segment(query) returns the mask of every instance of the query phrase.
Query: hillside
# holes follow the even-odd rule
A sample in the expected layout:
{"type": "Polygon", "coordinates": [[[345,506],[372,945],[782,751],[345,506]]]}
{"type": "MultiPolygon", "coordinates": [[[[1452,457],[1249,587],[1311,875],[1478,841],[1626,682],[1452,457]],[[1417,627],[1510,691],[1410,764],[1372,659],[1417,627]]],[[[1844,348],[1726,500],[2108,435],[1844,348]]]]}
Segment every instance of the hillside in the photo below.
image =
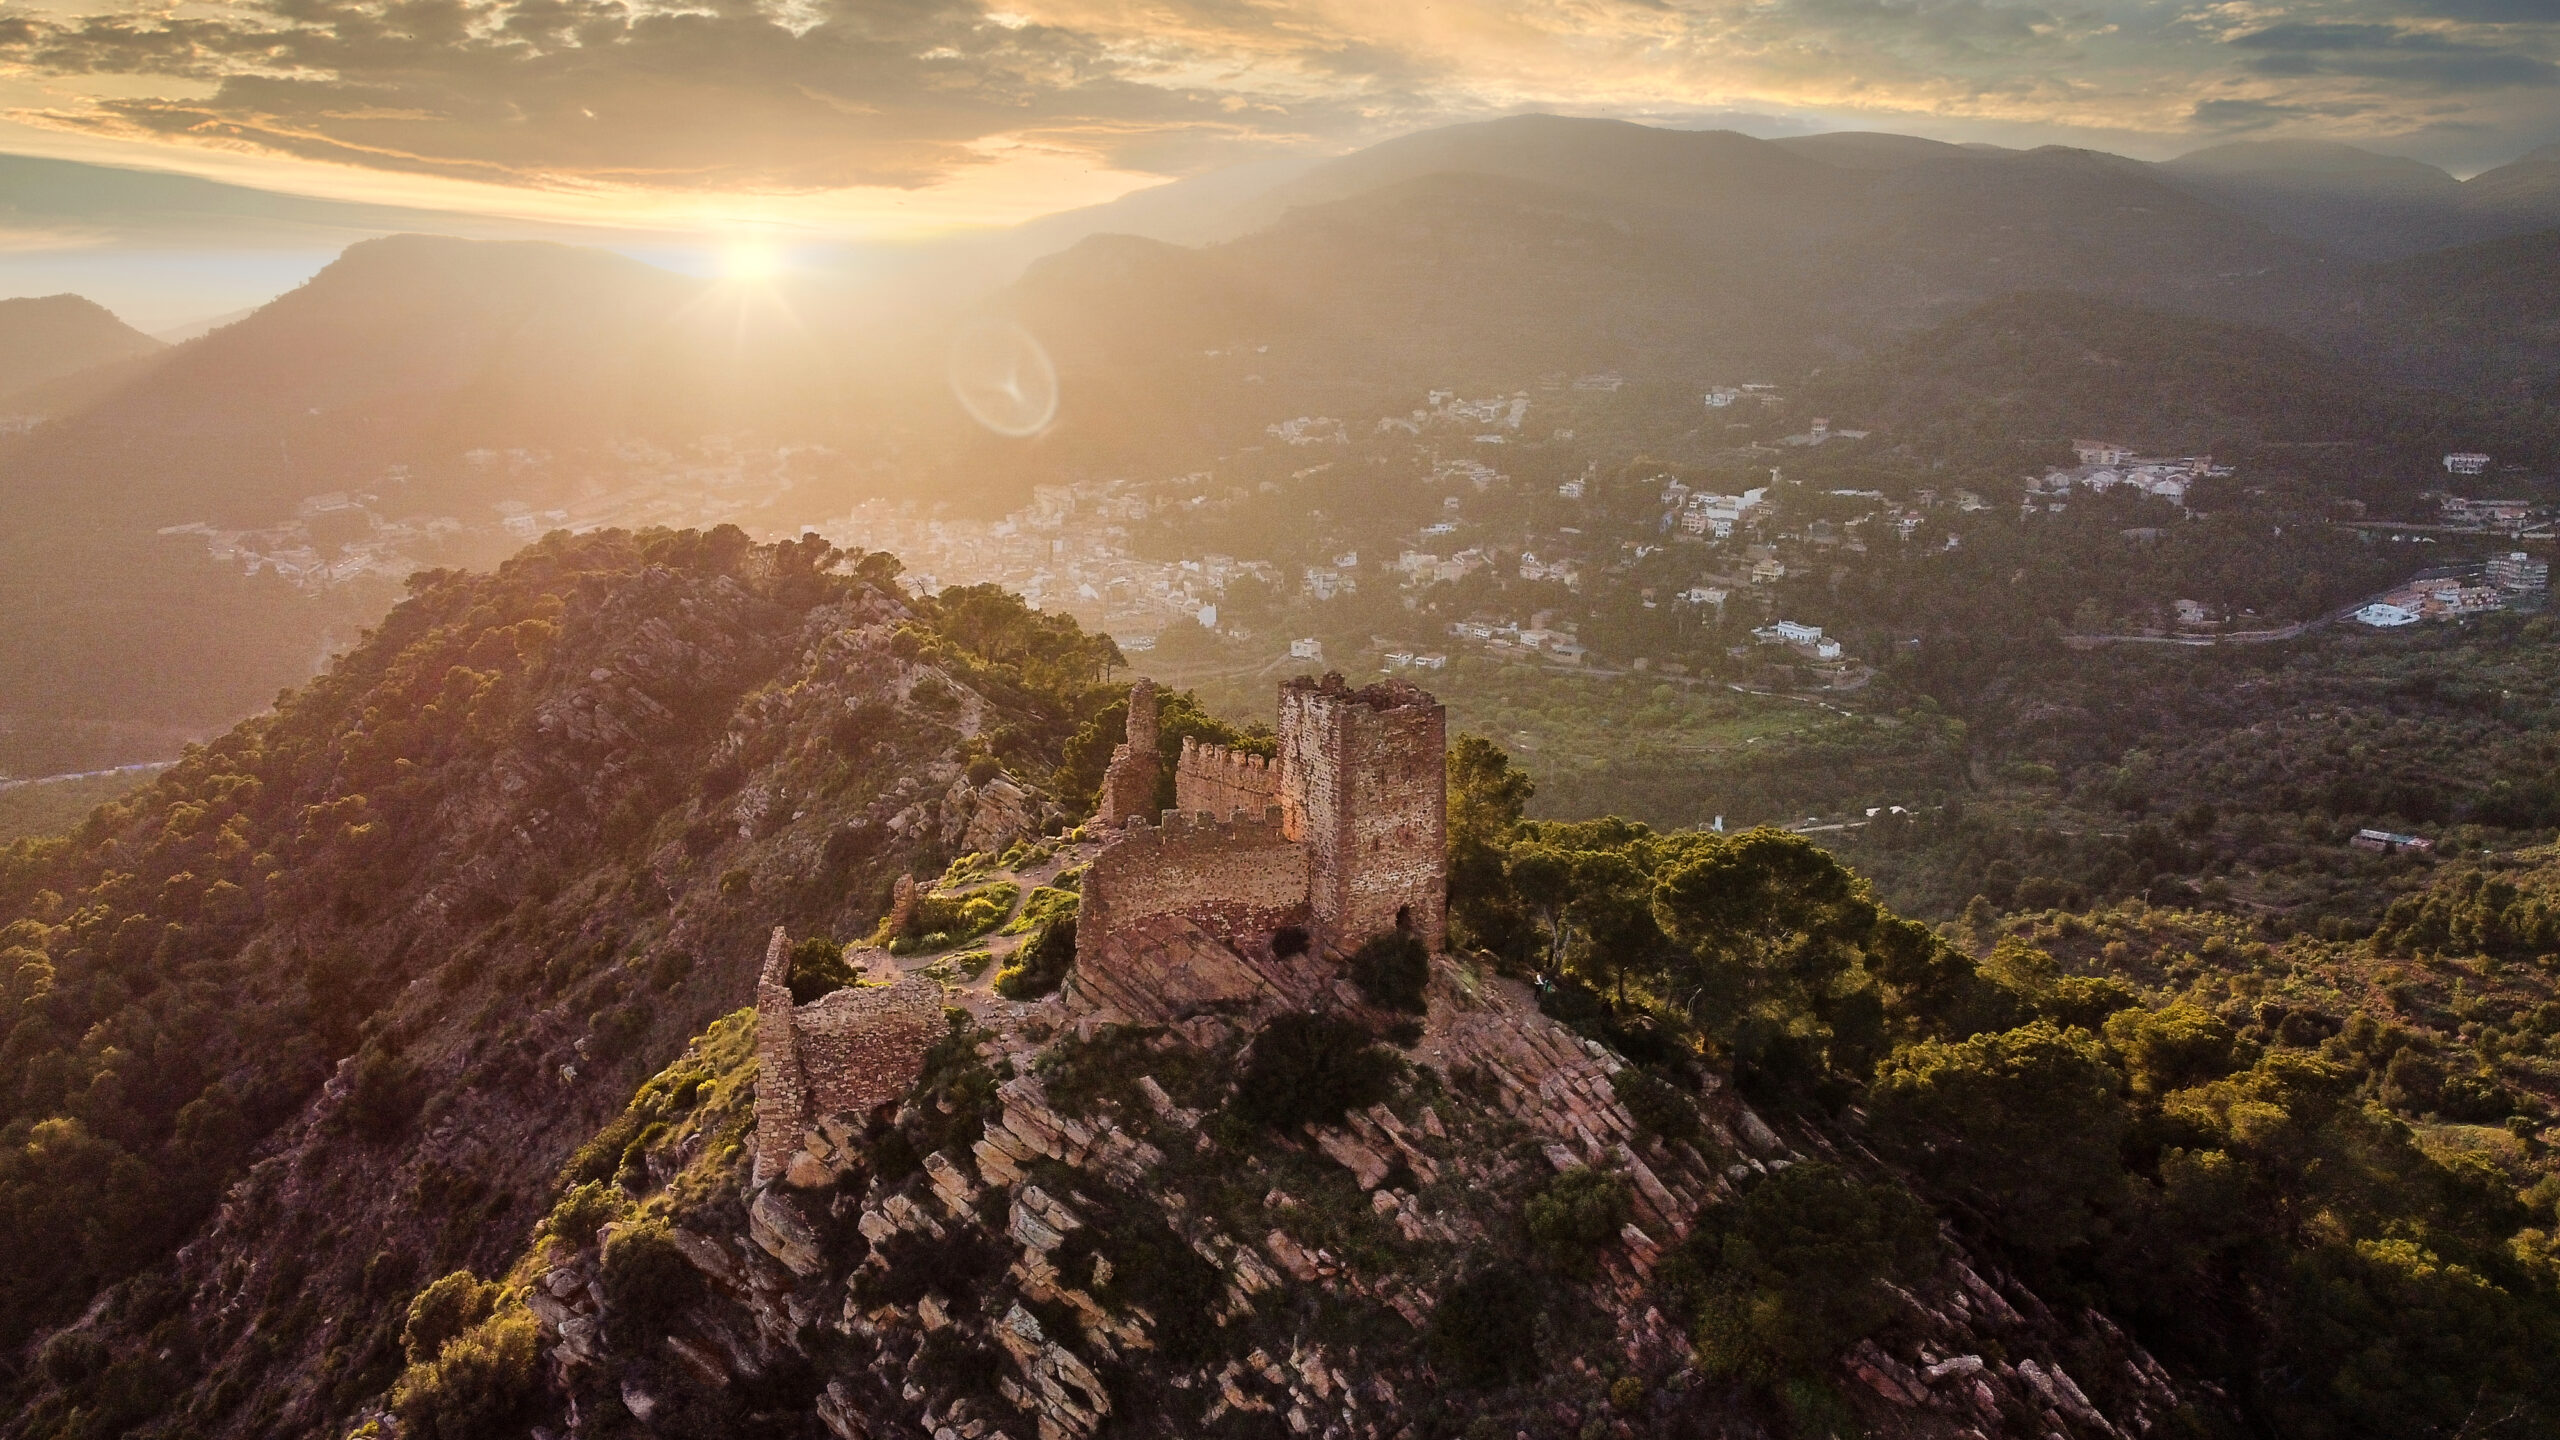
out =
{"type": "Polygon", "coordinates": [[[2560,226],[2560,143],[2540,148],[2512,162],[2477,174],[2464,184],[2464,203],[2479,213],[2495,217],[2520,229],[2544,230],[2560,226]]]}
{"type": "Polygon", "coordinates": [[[2192,152],[2156,167],[2172,182],[2285,233],[2361,259],[2387,260],[2488,237],[2497,221],[2465,209],[2466,187],[2445,171],[2419,161],[2377,154],[2335,142],[2235,142],[2192,152]]]}
{"type": "MultiPolygon", "coordinates": [[[[2037,288],[2073,289],[2185,310],[2258,306],[2327,282],[2322,254],[2167,185],[2136,164],[2079,151],[1992,152],[1936,147],[1879,167],[1835,147],[1798,149],[1736,135],[1533,116],[1427,132],[1337,160],[1269,193],[1270,223],[1242,239],[1189,253],[1167,295],[1097,288],[1129,242],[1098,237],[1032,268],[1008,301],[1066,356],[1101,350],[1100,336],[1162,334],[1187,347],[1212,329],[1187,322],[1196,309],[1260,322],[1225,334],[1272,347],[1252,353],[1262,383],[1308,394],[1338,372],[1426,384],[1478,374],[1518,377],[1560,367],[1616,365],[1668,376],[1798,368],[1844,349],[1857,350],[1991,296],[2037,288]]],[[[1193,388],[1213,404],[1241,378],[1218,365],[1193,388]]]]}
{"type": "Polygon", "coordinates": [[[2243,463],[2255,478],[2291,472],[2316,479],[2324,493],[2401,505],[2447,450],[2485,449],[2533,470],[2560,464],[2560,413],[2535,403],[2490,403],[2400,384],[2327,348],[2269,329],[2060,294],[2026,294],[1993,302],[1853,363],[1824,371],[1809,384],[1813,409],[1862,417],[1920,455],[2021,467],[2042,463],[2073,437],[2117,437],[2146,453],[2211,454],[2243,463]]]}
{"type": "Polygon", "coordinates": [[[75,294],[0,300],[0,411],[21,412],[27,392],[96,368],[153,354],[164,348],[161,343],[126,325],[106,309],[75,294]]]}
{"type": "MultiPolygon", "coordinates": [[[[167,526],[248,532],[293,524],[308,497],[361,494],[376,520],[451,531],[451,539],[412,547],[419,564],[485,563],[521,541],[497,530],[498,504],[547,508],[632,483],[618,447],[657,445],[669,452],[738,433],[806,442],[841,438],[879,413],[847,400],[851,371],[876,376],[907,356],[840,342],[847,301],[824,291],[800,297],[797,309],[590,249],[407,236],[356,244],[308,284],[232,324],[166,351],[0,446],[0,769],[35,773],[167,755],[166,741],[132,748],[118,726],[207,735],[255,709],[373,621],[399,592],[396,573],[301,587],[269,568],[211,556],[204,535],[157,536],[167,526]]],[[[371,537],[374,520],[308,538],[311,563],[335,563],[342,543],[371,537]]]]}
{"type": "Polygon", "coordinates": [[[2353,313],[2329,320],[2327,329],[2380,367],[2420,383],[2439,384],[2493,397],[2560,402],[2560,289],[2560,228],[2412,257],[2375,270],[2367,277],[2353,313]]]}
{"type": "MultiPolygon", "coordinates": [[[[2372,939],[2265,945],[2229,918],[2138,909],[1932,932],[1894,917],[1805,840],[1521,821],[1530,781],[1490,745],[1461,737],[1449,765],[1449,954],[1367,946],[1349,967],[1300,947],[1087,948],[1070,937],[1101,837],[1074,833],[1123,716],[1110,647],[989,590],[907,598],[888,558],[657,531],[544,540],[494,575],[436,575],[332,671],[58,842],[19,843],[0,871],[10,1022],[0,1216],[27,1258],[0,1290],[0,1341],[16,1353],[0,1435],[739,1435],[1040,1434],[1792,1435],[2435,1434],[2481,1403],[2541,1425],[2556,1323],[2538,975],[2500,972],[2541,945],[2543,880],[2446,878],[2372,939]],[[939,995],[947,1025],[878,1112],[766,1135],[773,1031],[745,1010],[763,969],[766,1017],[939,995]],[[2383,1011],[2336,966],[2414,951],[2439,958],[2383,1011]]],[[[1157,744],[1240,738],[1170,696],[1157,744]]]]}

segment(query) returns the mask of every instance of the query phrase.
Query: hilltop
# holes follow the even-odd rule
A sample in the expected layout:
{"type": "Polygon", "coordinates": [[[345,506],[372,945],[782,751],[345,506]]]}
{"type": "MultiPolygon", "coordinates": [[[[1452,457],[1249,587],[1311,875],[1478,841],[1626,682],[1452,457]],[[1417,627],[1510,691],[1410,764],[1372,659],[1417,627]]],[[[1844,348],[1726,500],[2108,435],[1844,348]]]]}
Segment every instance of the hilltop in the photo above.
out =
{"type": "Polygon", "coordinates": [[[76,295],[64,294],[47,297],[0,300],[0,409],[17,410],[28,405],[31,392],[96,368],[148,356],[165,348],[161,343],[127,325],[102,306],[76,295]]]}
{"type": "Polygon", "coordinates": [[[551,537],[491,575],[435,574],[330,672],[62,839],[14,845],[0,874],[11,1025],[0,1215],[29,1258],[0,1295],[0,1339],[20,1357],[0,1434],[1015,1434],[1964,1434],[2430,1434],[2482,1402],[2528,1417],[2553,1394],[2550,1214],[2546,857],[2418,886],[2376,935],[2268,941],[2235,916],[2142,907],[1913,925],[1804,839],[1522,820],[1532,780],[1480,738],[1451,742],[1443,798],[1417,691],[1298,682],[1267,737],[1111,681],[1113,647],[990,589],[904,594],[893,561],[715,531],[551,537]],[[1449,916],[1358,879],[1358,852],[1237,821],[1103,827],[1214,782],[1390,839],[1398,883],[1444,874],[1449,916]],[[1402,758],[1337,800],[1301,789],[1304,725],[1331,713],[1402,758]],[[1175,899],[1147,861],[1261,854],[1182,870],[1175,899]]]}

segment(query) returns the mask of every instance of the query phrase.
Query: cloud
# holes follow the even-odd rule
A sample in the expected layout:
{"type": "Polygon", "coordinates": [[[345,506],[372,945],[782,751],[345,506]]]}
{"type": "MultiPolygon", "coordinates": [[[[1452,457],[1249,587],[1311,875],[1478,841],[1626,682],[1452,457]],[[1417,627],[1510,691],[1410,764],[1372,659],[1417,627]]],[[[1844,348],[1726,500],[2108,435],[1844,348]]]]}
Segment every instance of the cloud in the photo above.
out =
{"type": "Polygon", "coordinates": [[[1276,152],[1332,150],[1431,124],[1541,108],[1699,126],[1733,114],[1765,117],[1762,132],[1844,125],[2058,139],[2191,136],[2247,129],[2366,136],[2468,135],[2463,143],[2521,148],[2560,136],[2560,7],[2552,0],[2178,0],[1972,0],[1438,0],[1428,7],[1352,0],[674,0],[215,0],[181,7],[76,14],[0,11],[0,69],[41,82],[53,97],[19,116],[91,134],[220,146],[372,168],[558,189],[780,192],[939,186],[1004,158],[1035,152],[1101,170],[1180,174],[1276,152]]]}
{"type": "Polygon", "coordinates": [[[2339,76],[2391,81],[2406,87],[2453,91],[2511,87],[2544,87],[2560,84],[2560,67],[2509,47],[2467,43],[2437,31],[2368,23],[2282,23],[2232,37],[2232,46],[2261,53],[2245,66],[2253,74],[2283,78],[2339,76]]]}

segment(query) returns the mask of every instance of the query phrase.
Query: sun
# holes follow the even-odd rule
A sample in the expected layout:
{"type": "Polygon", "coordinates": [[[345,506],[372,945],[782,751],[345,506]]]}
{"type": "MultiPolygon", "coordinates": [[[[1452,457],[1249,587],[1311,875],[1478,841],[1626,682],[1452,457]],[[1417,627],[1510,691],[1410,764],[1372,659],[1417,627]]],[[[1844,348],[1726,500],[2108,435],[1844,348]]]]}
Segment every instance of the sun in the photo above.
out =
{"type": "Polygon", "coordinates": [[[723,247],[720,256],[720,272],[725,279],[743,282],[761,282],[775,279],[784,268],[784,257],[777,247],[766,241],[750,238],[739,238],[728,241],[723,247]]]}

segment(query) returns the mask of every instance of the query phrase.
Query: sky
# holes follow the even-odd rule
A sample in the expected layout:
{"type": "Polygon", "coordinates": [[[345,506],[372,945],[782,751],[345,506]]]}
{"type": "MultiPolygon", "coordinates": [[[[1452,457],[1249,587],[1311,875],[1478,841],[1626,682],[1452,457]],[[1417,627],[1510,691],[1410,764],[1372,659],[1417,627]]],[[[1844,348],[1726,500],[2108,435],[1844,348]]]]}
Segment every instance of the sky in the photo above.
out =
{"type": "Polygon", "coordinates": [[[1340,151],[1431,125],[1537,110],[1776,134],[1866,128],[2015,146],[2061,142],[2157,159],[2230,139],[2333,138],[2471,173],[2560,139],[2560,0],[1335,0],[341,0],[0,0],[0,151],[150,166],[309,195],[612,227],[889,239],[1011,223],[1240,161],[1340,151]]]}

